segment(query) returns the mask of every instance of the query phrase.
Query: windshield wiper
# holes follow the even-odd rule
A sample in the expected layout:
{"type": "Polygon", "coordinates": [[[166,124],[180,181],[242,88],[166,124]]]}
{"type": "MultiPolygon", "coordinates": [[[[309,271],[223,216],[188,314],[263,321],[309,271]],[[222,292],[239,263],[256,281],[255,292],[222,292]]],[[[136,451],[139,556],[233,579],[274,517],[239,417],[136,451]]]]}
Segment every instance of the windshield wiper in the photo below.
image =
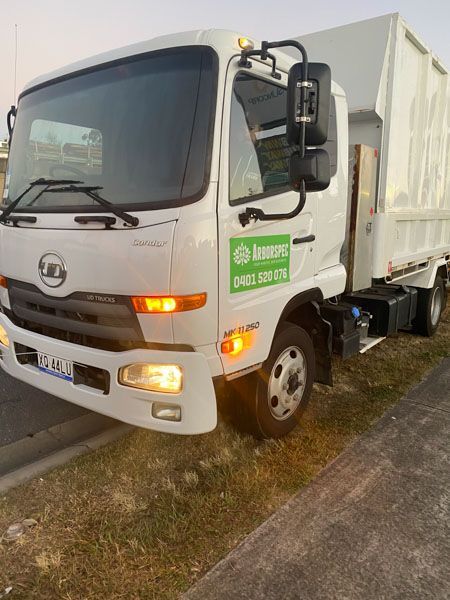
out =
{"type": "Polygon", "coordinates": [[[107,209],[107,210],[115,215],[131,226],[135,227],[139,225],[139,219],[131,215],[122,209],[116,206],[109,201],[101,197],[97,192],[104,188],[101,186],[83,186],[69,185],[65,187],[55,188],[46,190],[47,192],[58,193],[83,193],[107,209]]]}
{"type": "Polygon", "coordinates": [[[43,193],[50,192],[58,193],[71,192],[77,192],[84,193],[101,205],[130,225],[134,227],[139,224],[139,219],[122,210],[100,196],[97,191],[104,188],[101,186],[78,186],[78,184],[83,184],[83,181],[64,179],[50,179],[41,178],[29,183],[29,186],[10,204],[0,213],[0,222],[6,222],[9,216],[15,209],[23,198],[36,186],[45,186],[28,205],[32,206],[43,193]],[[62,185],[66,187],[52,187],[62,185]]]}
{"type": "MultiPolygon", "coordinates": [[[[0,222],[6,222],[8,217],[14,210],[18,205],[24,196],[26,196],[35,186],[39,186],[41,185],[46,186],[43,191],[39,193],[37,197],[41,195],[48,188],[52,186],[64,184],[69,185],[79,184],[84,182],[80,181],[63,179],[49,179],[39,178],[38,180],[32,181],[24,191],[0,213],[0,222]]],[[[37,199],[35,198],[33,202],[37,199]]]]}

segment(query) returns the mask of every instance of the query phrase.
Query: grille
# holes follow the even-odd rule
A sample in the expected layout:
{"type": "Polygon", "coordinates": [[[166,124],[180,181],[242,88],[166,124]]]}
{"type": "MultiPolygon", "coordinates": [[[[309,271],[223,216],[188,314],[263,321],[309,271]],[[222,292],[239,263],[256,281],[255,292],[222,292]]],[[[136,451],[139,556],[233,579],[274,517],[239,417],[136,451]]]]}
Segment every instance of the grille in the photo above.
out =
{"type": "Polygon", "coordinates": [[[8,279],[8,286],[11,309],[4,311],[15,325],[24,329],[53,338],[85,346],[112,351],[121,351],[142,346],[144,341],[139,322],[128,297],[78,292],[64,298],[57,298],[43,294],[39,289],[32,285],[8,279]]]}

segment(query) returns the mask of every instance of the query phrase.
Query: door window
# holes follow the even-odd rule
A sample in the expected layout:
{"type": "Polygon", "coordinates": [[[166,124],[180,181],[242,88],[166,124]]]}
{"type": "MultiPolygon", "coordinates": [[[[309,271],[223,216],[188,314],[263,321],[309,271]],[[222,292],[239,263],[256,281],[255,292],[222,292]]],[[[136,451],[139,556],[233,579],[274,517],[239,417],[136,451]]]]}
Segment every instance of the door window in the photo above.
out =
{"type": "MultiPolygon", "coordinates": [[[[289,190],[288,168],[290,156],[297,148],[288,144],[286,136],[286,89],[265,80],[242,73],[235,78],[233,92],[231,111],[229,164],[229,180],[230,204],[236,204],[289,190]]],[[[324,147],[329,153],[331,161],[331,176],[336,173],[337,154],[335,98],[331,100],[329,140],[324,147]]]]}

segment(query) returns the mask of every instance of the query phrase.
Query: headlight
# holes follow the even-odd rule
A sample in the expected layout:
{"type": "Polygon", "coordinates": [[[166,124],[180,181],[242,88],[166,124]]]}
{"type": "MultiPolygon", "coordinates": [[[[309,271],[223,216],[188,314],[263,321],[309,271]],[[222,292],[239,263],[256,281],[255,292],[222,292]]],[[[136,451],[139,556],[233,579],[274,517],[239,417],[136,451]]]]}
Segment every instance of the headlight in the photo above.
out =
{"type": "Polygon", "coordinates": [[[10,347],[8,346],[10,345],[9,338],[6,331],[3,326],[0,325],[0,344],[1,344],[6,347],[10,347]]]}
{"type": "Polygon", "coordinates": [[[182,390],[183,382],[183,376],[182,369],[179,365],[161,364],[137,363],[121,368],[119,372],[119,382],[124,385],[140,389],[158,392],[176,394],[182,390]]]}

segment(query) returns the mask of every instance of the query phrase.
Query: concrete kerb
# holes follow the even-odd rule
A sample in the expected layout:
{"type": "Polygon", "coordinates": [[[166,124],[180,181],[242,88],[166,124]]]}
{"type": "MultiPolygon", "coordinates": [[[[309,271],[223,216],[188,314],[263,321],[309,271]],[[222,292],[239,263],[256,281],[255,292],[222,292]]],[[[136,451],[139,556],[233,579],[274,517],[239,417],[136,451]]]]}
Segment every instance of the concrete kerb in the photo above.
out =
{"type": "Polygon", "coordinates": [[[4,493],[8,490],[69,461],[73,458],[88,453],[122,437],[134,429],[131,425],[123,424],[98,414],[92,413],[53,427],[29,438],[25,438],[0,449],[0,493],[4,493]]]}

